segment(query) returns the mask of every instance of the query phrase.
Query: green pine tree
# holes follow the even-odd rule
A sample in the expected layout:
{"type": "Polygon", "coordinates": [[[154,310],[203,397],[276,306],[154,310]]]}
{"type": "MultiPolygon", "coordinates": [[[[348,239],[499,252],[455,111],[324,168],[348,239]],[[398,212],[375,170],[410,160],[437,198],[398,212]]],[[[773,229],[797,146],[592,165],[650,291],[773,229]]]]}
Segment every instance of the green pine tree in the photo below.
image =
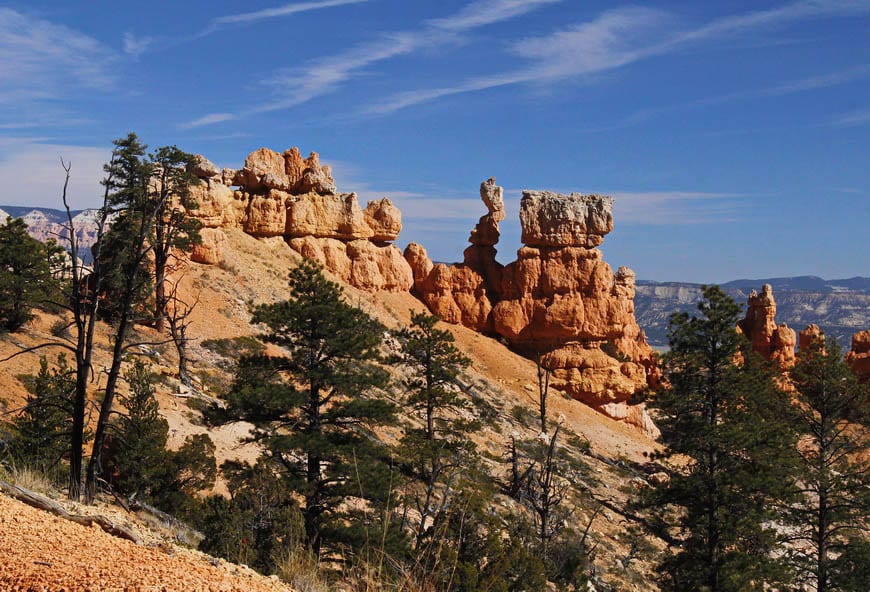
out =
{"type": "Polygon", "coordinates": [[[54,273],[61,263],[64,251],[51,240],[47,243],[42,243],[28,234],[26,222],[8,217],[4,224],[0,224],[0,327],[7,331],[17,331],[33,317],[32,309],[39,304],[47,304],[49,300],[56,298],[60,289],[60,283],[54,273]]]}
{"type": "Polygon", "coordinates": [[[119,396],[119,401],[127,412],[120,414],[115,424],[116,444],[106,461],[108,473],[114,475],[112,479],[117,490],[127,496],[134,496],[150,502],[152,489],[156,482],[156,475],[167,460],[166,446],[169,429],[168,423],[160,414],[153,384],[154,376],[147,364],[141,360],[136,360],[123,376],[129,387],[129,393],[119,396]]]}
{"type": "Polygon", "coordinates": [[[474,446],[468,436],[477,424],[462,419],[458,414],[468,407],[456,383],[459,372],[470,364],[470,360],[455,347],[453,335],[448,331],[436,328],[439,318],[423,313],[411,313],[411,325],[398,333],[401,350],[395,361],[409,370],[404,383],[408,390],[407,405],[421,420],[422,427],[407,427],[400,443],[401,457],[412,469],[417,484],[411,486],[412,492],[406,496],[405,503],[412,505],[420,517],[415,527],[416,548],[420,550],[425,544],[436,548],[440,543],[432,537],[438,530],[437,521],[443,517],[443,510],[451,501],[452,494],[458,490],[456,481],[465,468],[473,461],[474,446]]]}
{"type": "Polygon", "coordinates": [[[167,449],[169,427],[167,422],[160,414],[154,387],[155,376],[148,365],[141,360],[136,360],[123,376],[129,387],[129,394],[118,396],[127,413],[120,414],[114,425],[114,434],[106,458],[107,473],[118,492],[152,505],[166,512],[182,514],[191,509],[191,501],[197,493],[212,487],[216,474],[214,455],[215,446],[206,433],[189,436],[179,450],[173,451],[167,449]]]}
{"type": "Polygon", "coordinates": [[[669,485],[653,489],[645,501],[664,521],[663,526],[679,543],[659,566],[666,590],[704,590],[710,592],[761,590],[782,575],[771,556],[777,545],[777,535],[770,525],[776,501],[783,497],[790,480],[794,442],[785,422],[788,411],[788,397],[777,388],[773,373],[749,349],[745,339],[735,331],[741,309],[716,286],[704,288],[698,316],[677,313],[670,319],[670,352],[664,356],[665,387],[652,399],[665,448],[662,458],[676,462],[669,485]]]}
{"type": "Polygon", "coordinates": [[[46,474],[52,475],[56,473],[61,460],[69,456],[69,436],[75,387],[75,375],[68,365],[64,355],[59,355],[54,369],[50,368],[46,357],[41,357],[39,373],[28,382],[29,392],[25,406],[13,422],[13,437],[8,448],[12,457],[15,461],[37,468],[46,474]]]}
{"type": "Polygon", "coordinates": [[[796,391],[793,412],[794,428],[801,439],[799,447],[800,459],[797,498],[787,506],[786,521],[793,528],[788,556],[798,571],[800,582],[808,584],[820,592],[848,590],[865,590],[870,578],[870,566],[867,562],[870,539],[870,472],[866,463],[870,453],[870,385],[860,384],[842,358],[836,339],[815,341],[801,351],[791,376],[796,391]]]}
{"type": "Polygon", "coordinates": [[[325,545],[333,550],[342,542],[358,548],[365,540],[364,520],[359,515],[387,500],[391,476],[385,452],[371,431],[374,427],[394,422],[394,405],[372,395],[374,390],[387,385],[387,373],[375,364],[384,329],[380,324],[344,301],[341,287],[325,278],[315,264],[304,262],[290,273],[290,300],[256,307],[252,321],[268,328],[263,338],[285,350],[285,355],[255,355],[241,358],[222,421],[245,420],[257,426],[253,438],[263,447],[270,466],[279,472],[289,487],[304,497],[303,512],[307,544],[318,559],[325,545]],[[375,506],[344,504],[348,497],[362,498],[375,506]]]}

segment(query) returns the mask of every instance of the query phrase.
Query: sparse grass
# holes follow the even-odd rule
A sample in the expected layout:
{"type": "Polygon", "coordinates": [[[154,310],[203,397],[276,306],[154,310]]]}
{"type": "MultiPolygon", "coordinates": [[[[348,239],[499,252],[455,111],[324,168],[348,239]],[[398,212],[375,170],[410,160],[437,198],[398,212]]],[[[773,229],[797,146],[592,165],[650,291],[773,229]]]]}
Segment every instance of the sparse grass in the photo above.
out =
{"type": "Polygon", "coordinates": [[[227,260],[223,259],[216,265],[221,269],[233,275],[237,275],[239,270],[236,266],[227,260]]]}
{"type": "Polygon", "coordinates": [[[202,346],[226,358],[237,359],[244,355],[256,355],[265,352],[265,346],[255,338],[251,336],[238,336],[231,338],[207,339],[202,342],[202,346]]]}
{"type": "Polygon", "coordinates": [[[0,468],[0,478],[20,487],[32,491],[54,497],[57,493],[56,483],[54,479],[41,469],[29,466],[13,463],[4,468],[0,468]]]}
{"type": "Polygon", "coordinates": [[[209,392],[217,396],[226,393],[230,386],[230,379],[226,378],[224,374],[214,371],[201,370],[195,375],[205,392],[209,392]]]}
{"type": "Polygon", "coordinates": [[[276,568],[276,573],[282,580],[290,585],[298,592],[329,592],[330,586],[322,573],[316,560],[310,552],[302,545],[294,545],[283,550],[275,560],[276,568]]]}
{"type": "Polygon", "coordinates": [[[69,337],[69,331],[70,323],[65,319],[60,319],[51,324],[50,331],[52,336],[62,338],[69,337]]]}
{"type": "Polygon", "coordinates": [[[523,428],[528,428],[539,420],[536,413],[526,406],[520,405],[516,405],[510,410],[510,414],[523,428]]]}

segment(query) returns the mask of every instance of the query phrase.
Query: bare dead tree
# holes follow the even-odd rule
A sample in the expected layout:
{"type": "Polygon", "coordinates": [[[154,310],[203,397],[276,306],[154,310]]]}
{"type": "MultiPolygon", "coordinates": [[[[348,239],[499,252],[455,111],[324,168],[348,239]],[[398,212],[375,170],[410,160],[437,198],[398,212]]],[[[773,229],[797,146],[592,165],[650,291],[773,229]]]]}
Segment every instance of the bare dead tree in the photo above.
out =
{"type": "Polygon", "coordinates": [[[191,316],[199,301],[199,293],[195,296],[194,300],[190,305],[178,296],[178,289],[182,278],[178,278],[171,286],[167,300],[166,318],[169,325],[170,334],[178,355],[178,375],[181,382],[188,388],[192,388],[192,381],[188,371],[188,361],[187,348],[189,341],[187,331],[191,324],[191,316]]]}
{"type": "Polygon", "coordinates": [[[548,433],[547,420],[547,402],[549,391],[549,387],[551,371],[547,365],[547,361],[544,354],[542,354],[536,357],[536,366],[538,385],[538,402],[541,431],[544,435],[548,433]]]}
{"type": "MultiPolygon", "coordinates": [[[[99,210],[96,241],[92,247],[93,263],[90,268],[86,267],[80,254],[80,245],[76,231],[74,219],[67,195],[71,165],[60,160],[65,172],[62,200],[67,216],[66,227],[69,242],[71,279],[68,308],[72,313],[72,325],[74,329],[74,342],[66,347],[73,353],[75,361],[76,382],[71,435],[71,448],[68,497],[72,500],[80,500],[82,480],[82,465],[88,384],[93,377],[92,364],[94,341],[99,304],[99,293],[103,277],[100,261],[100,251],[110,215],[108,204],[111,178],[107,177],[103,182],[104,187],[103,204],[99,210]]],[[[110,165],[114,164],[114,153],[110,165]]]]}
{"type": "Polygon", "coordinates": [[[558,473],[560,464],[557,457],[557,443],[561,425],[557,425],[552,435],[546,438],[543,456],[532,471],[532,475],[528,482],[526,501],[533,511],[535,518],[535,524],[541,548],[542,557],[545,562],[549,559],[550,543],[563,527],[565,516],[560,516],[558,511],[565,499],[569,486],[564,480],[560,479],[558,473]]]}

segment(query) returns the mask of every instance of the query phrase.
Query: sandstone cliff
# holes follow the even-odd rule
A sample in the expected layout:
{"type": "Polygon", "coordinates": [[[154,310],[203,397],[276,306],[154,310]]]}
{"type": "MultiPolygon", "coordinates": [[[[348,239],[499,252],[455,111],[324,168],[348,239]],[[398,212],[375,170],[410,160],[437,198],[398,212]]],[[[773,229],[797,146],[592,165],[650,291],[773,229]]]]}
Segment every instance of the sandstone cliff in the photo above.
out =
{"type": "Polygon", "coordinates": [[[189,213],[203,224],[203,242],[192,250],[191,258],[197,262],[215,264],[222,261],[225,236],[222,228],[237,227],[256,237],[283,236],[294,250],[320,264],[350,285],[369,291],[408,291],[414,282],[411,269],[394,243],[401,230],[401,212],[387,199],[369,203],[364,210],[359,204],[355,193],[338,193],[329,166],[320,164],[317,152],[304,159],[296,147],[281,154],[262,147],[248,155],[241,169],[219,169],[201,155],[192,170],[203,182],[192,190],[200,206],[189,213]]]}
{"type": "Polygon", "coordinates": [[[495,259],[500,221],[504,219],[502,189],[491,179],[481,184],[480,195],[488,210],[473,231],[462,264],[449,265],[432,263],[422,246],[410,244],[404,254],[414,272],[414,291],[440,318],[504,339],[514,349],[541,362],[553,375],[553,387],[609,416],[632,423],[653,436],[657,431],[642,405],[629,405],[632,395],[658,379],[652,351],[634,317],[634,273],[624,266],[615,273],[596,248],[613,228],[612,199],[606,196],[524,191],[520,206],[523,247],[517,251],[517,260],[503,267],[495,259]]]}

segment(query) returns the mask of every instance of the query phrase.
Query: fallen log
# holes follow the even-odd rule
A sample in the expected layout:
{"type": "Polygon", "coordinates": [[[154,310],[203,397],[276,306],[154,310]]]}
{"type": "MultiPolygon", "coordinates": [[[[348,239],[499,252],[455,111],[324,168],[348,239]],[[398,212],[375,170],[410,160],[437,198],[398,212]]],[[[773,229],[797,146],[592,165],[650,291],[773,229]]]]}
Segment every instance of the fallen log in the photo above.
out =
{"type": "Polygon", "coordinates": [[[131,530],[121,525],[115,523],[103,515],[90,516],[75,514],[69,512],[54,500],[23,488],[0,480],[0,491],[11,497],[28,505],[88,527],[96,525],[106,532],[117,537],[131,541],[137,545],[141,544],[140,538],[131,530]]]}

